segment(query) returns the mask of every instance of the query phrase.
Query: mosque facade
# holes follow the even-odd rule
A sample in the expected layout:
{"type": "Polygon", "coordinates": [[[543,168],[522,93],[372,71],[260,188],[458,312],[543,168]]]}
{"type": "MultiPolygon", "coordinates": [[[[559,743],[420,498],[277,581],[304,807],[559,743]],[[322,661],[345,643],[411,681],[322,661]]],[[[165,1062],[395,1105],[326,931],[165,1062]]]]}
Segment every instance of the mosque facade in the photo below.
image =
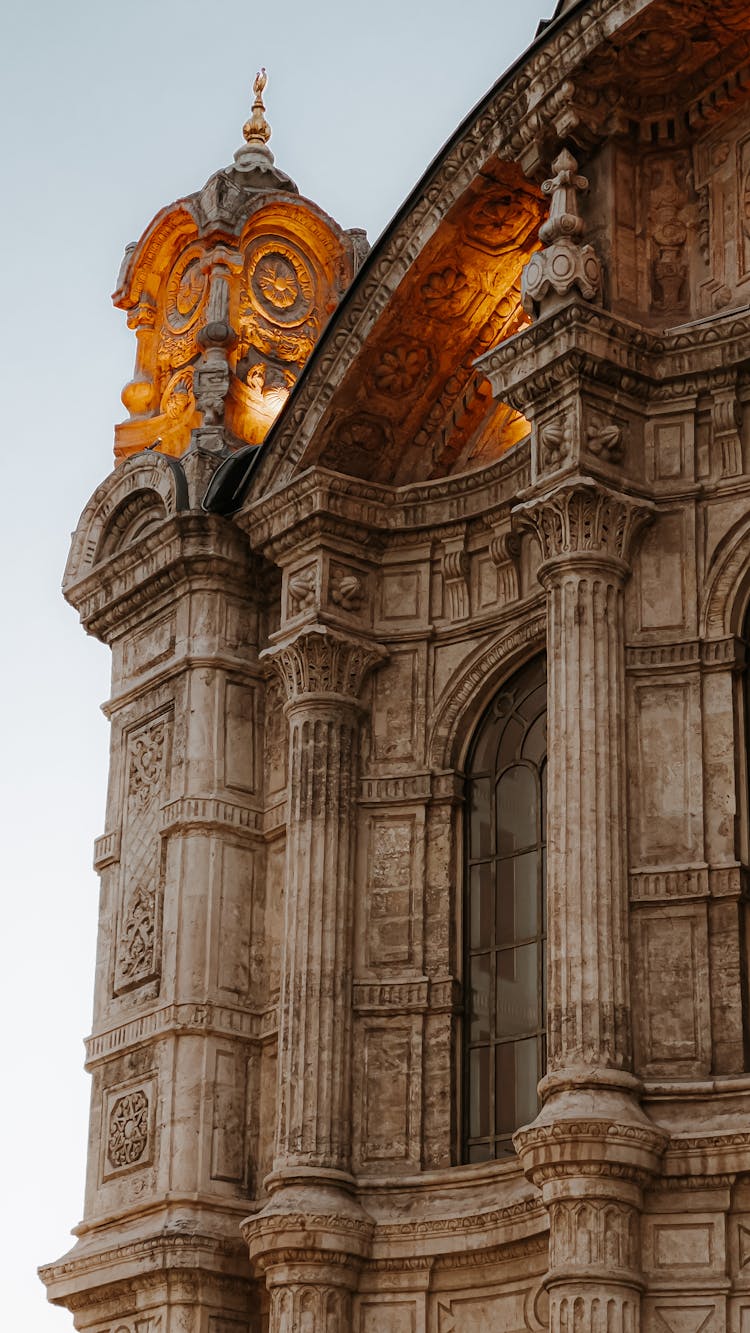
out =
{"type": "Polygon", "coordinates": [[[85,1208],[71,1251],[40,1271],[49,1297],[89,1333],[750,1333],[750,1104],[748,670],[750,571],[750,18],[745,0],[562,0],[529,49],[456,131],[374,248],[301,195],[269,151],[262,71],[235,161],[194,194],[164,209],[126,254],[114,298],[135,334],[136,361],[115,435],[115,466],[87,504],[74,535],[63,588],[86,629],[112,650],[111,759],[105,827],[94,848],[101,889],[93,1028],[86,1045],[92,1092],[85,1208]]]}

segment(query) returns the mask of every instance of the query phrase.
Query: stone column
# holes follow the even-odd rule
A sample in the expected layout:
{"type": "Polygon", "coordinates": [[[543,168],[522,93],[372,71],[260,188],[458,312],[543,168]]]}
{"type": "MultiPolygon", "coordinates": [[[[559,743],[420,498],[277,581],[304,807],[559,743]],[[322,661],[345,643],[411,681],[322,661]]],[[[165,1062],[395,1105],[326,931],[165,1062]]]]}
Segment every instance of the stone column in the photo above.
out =
{"type": "Polygon", "coordinates": [[[372,1225],[354,1198],[350,1171],[351,1131],[352,956],[354,803],[360,706],[357,699],[365,676],[383,654],[376,646],[313,623],[266,653],[284,686],[290,728],[285,922],[279,1011],[277,1132],[274,1171],[266,1183],[271,1197],[262,1212],[242,1226],[253,1261],[266,1278],[271,1295],[271,1333],[288,1333],[299,1327],[314,1333],[342,1333],[351,1328],[351,1298],[360,1261],[369,1247],[372,1225]]]}
{"type": "Polygon", "coordinates": [[[665,1137],[644,1115],[638,1103],[639,1085],[633,1076],[629,974],[625,758],[624,621],[623,594],[633,537],[649,515],[650,506],[590,479],[577,476],[519,507],[516,516],[535,527],[544,557],[539,576],[548,593],[549,688],[548,693],[549,786],[548,790],[549,1048],[548,1073],[540,1088],[545,1104],[534,1124],[516,1135],[515,1143],[526,1173],[540,1187],[550,1216],[550,1328],[556,1333],[634,1333],[638,1326],[640,1290],[639,1216],[643,1186],[657,1168],[665,1137]]]}

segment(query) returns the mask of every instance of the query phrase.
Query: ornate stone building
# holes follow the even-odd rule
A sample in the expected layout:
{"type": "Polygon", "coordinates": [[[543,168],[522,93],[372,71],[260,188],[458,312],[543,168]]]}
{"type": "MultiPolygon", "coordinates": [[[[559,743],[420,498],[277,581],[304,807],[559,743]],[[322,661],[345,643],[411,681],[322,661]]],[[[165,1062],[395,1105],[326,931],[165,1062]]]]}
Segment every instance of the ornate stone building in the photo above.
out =
{"type": "Polygon", "coordinates": [[[116,430],[116,466],[87,505],[74,537],[64,587],[85,628],[112,647],[112,755],[106,827],[94,850],[102,885],[94,1024],[88,1047],[93,1102],[85,1214],[71,1252],[42,1272],[50,1296],[93,1333],[542,1333],[750,1333],[750,1090],[747,952],[748,785],[745,660],[750,584],[750,19],[746,0],[564,0],[531,49],[460,127],[369,257],[361,233],[345,233],[273,165],[259,77],[244,148],[199,192],[163,211],[127,255],[115,298],[137,334],[136,372],[122,395],[130,418],[116,430]]]}

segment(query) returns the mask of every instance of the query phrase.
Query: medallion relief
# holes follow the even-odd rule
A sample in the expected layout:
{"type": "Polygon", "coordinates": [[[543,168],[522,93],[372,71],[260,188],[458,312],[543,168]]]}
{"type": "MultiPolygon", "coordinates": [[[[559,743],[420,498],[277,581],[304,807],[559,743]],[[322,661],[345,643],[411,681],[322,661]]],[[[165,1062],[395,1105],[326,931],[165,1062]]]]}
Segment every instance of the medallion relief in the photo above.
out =
{"type": "Polygon", "coordinates": [[[145,1092],[140,1089],[116,1100],[110,1111],[108,1127],[107,1154],[110,1164],[115,1168],[122,1168],[136,1164],[145,1154],[149,1138],[149,1102],[145,1092]]]}
{"type": "Polygon", "coordinates": [[[207,293],[208,281],[201,265],[202,252],[199,247],[193,246],[183,253],[174,265],[166,285],[164,308],[166,321],[170,331],[176,334],[183,334],[185,330],[197,322],[202,303],[207,293]]]}

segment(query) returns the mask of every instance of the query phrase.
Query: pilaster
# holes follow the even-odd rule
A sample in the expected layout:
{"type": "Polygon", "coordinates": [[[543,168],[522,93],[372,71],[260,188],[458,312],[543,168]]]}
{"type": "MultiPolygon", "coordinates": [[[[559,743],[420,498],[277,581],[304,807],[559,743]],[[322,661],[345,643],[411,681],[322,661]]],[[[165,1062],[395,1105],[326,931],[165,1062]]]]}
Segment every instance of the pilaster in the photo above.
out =
{"type": "Polygon", "coordinates": [[[631,1333],[638,1329],[641,1278],[639,1236],[642,1188],[657,1168],[667,1137],[646,1119],[638,1103],[639,1085],[632,1074],[632,1031],[630,998],[626,818],[624,613],[623,594],[635,538],[651,513],[651,505],[581,476],[545,491],[516,509],[518,520],[535,528],[544,554],[539,576],[548,594],[548,910],[549,916],[548,1073],[540,1086],[545,1105],[533,1126],[519,1131],[514,1140],[526,1173],[540,1188],[550,1216],[550,1330],[561,1333],[572,1325],[594,1333],[603,1328],[631,1333]]]}
{"type": "Polygon", "coordinates": [[[352,959],[354,820],[361,687],[365,677],[385,653],[363,638],[310,620],[280,638],[264,655],[283,685],[289,722],[288,817],[284,931],[279,1019],[277,1121],[274,1172],[266,1182],[271,1198],[260,1214],[242,1225],[256,1271],[264,1272],[271,1296],[271,1332],[304,1325],[312,1333],[351,1329],[351,1295],[360,1261],[368,1249],[372,1225],[352,1196],[351,1148],[352,959]]]}
{"type": "Polygon", "coordinates": [[[126,1323],[136,1316],[196,1333],[232,1317],[249,1318],[257,1301],[238,1229],[257,1160],[255,1111],[261,1047],[262,978],[251,968],[251,948],[261,953],[263,862],[261,772],[258,753],[262,674],[258,661],[258,568],[241,533],[221,520],[187,509],[187,486],[171,518],[158,510],[150,459],[130,461],[106,483],[96,511],[108,514],[101,533],[85,519],[76,535],[65,591],[88,629],[112,646],[111,761],[105,832],[96,845],[96,862],[102,881],[93,1031],[87,1043],[87,1066],[92,1073],[91,1140],[84,1214],[73,1251],[43,1273],[51,1299],[74,1310],[78,1328],[126,1323]],[[134,478],[127,511],[118,500],[125,477],[134,478]],[[145,514],[153,521],[133,539],[145,514]]]}

